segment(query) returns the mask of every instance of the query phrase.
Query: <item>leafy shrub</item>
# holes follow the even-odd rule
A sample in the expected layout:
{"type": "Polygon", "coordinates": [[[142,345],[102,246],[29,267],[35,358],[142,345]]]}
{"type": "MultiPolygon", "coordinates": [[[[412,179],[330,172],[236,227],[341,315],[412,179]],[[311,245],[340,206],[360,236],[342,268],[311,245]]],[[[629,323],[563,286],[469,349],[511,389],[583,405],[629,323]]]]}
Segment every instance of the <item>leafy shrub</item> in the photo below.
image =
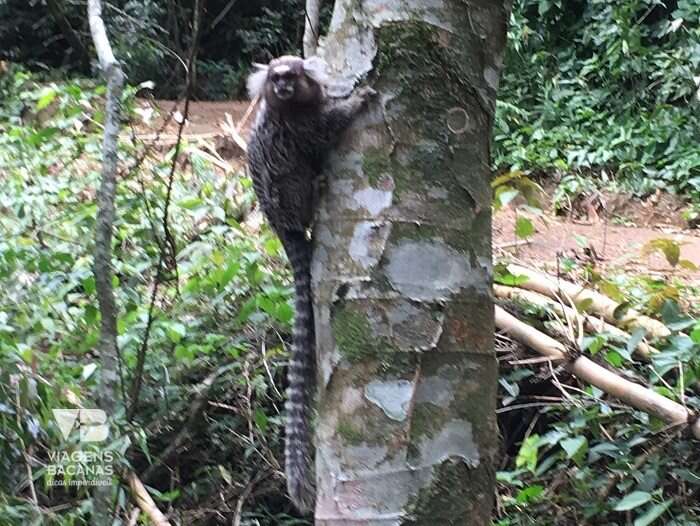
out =
{"type": "MultiPolygon", "coordinates": [[[[175,259],[168,259],[159,277],[155,272],[163,244],[162,211],[172,151],[135,165],[144,148],[124,136],[120,144],[120,168],[113,256],[123,380],[129,386],[151,313],[152,317],[141,402],[134,422],[125,425],[122,415],[108,415],[115,420],[107,447],[118,453],[117,466],[127,462],[140,473],[165,450],[185,424],[206,375],[219,370],[200,417],[188,426],[187,445],[172,462],[183,466],[173,490],[168,470],[162,469],[149,482],[159,499],[170,504],[182,524],[212,524],[211,514],[201,515],[201,508],[218,509],[222,493],[233,503],[255,475],[265,472],[266,479],[247,500],[245,517],[264,525],[305,524],[292,516],[274,466],[280,452],[282,380],[281,371],[292,313],[290,280],[279,241],[265,226],[253,231],[239,220],[249,211],[253,193],[250,180],[239,172],[222,175],[196,147],[185,144],[172,190],[170,230],[175,241],[175,259]],[[160,280],[160,294],[150,310],[153,280],[160,280]]],[[[63,440],[51,410],[95,405],[100,363],[95,353],[100,326],[92,267],[96,207],[94,198],[99,176],[104,88],[83,82],[39,84],[27,72],[17,69],[0,85],[0,286],[3,292],[0,304],[0,474],[0,525],[45,523],[70,525],[88,524],[91,507],[89,487],[53,487],[47,467],[52,451],[79,451],[78,440],[63,440]],[[41,502],[56,509],[42,514],[31,504],[25,459],[31,459],[34,488],[41,502]]],[[[124,96],[127,103],[135,90],[130,87],[124,96]]]]}
{"type": "MultiPolygon", "coordinates": [[[[599,389],[580,382],[562,367],[519,365],[513,368],[507,363],[524,355],[509,348],[501,357],[499,424],[502,432],[503,470],[497,474],[499,503],[495,525],[502,526],[592,524],[646,526],[650,524],[684,526],[700,524],[700,501],[696,498],[700,487],[700,457],[696,453],[696,440],[646,413],[632,408],[605,394],[599,389]]],[[[700,377],[700,321],[682,312],[676,301],[696,295],[697,291],[671,279],[620,275],[603,278],[592,268],[578,268],[590,275],[592,283],[617,301],[661,318],[671,332],[670,337],[655,343],[660,351],[644,362],[632,352],[644,335],[644,330],[635,330],[628,339],[602,331],[585,336],[581,345],[584,355],[621,375],[642,384],[696,412],[700,409],[700,393],[696,383],[700,377]]],[[[561,326],[561,319],[543,308],[516,302],[508,304],[508,308],[518,310],[522,318],[545,320],[544,330],[561,326]]],[[[681,266],[682,247],[672,241],[659,239],[649,244],[645,251],[660,251],[668,260],[681,266]]],[[[503,267],[496,267],[496,281],[511,283],[524,277],[503,274],[503,267]]],[[[563,269],[574,269],[576,262],[564,263],[563,269]]],[[[697,317],[697,301],[689,305],[697,317]]]]}
{"type": "Polygon", "coordinates": [[[700,102],[697,73],[700,62],[700,4],[690,0],[681,0],[665,5],[655,0],[628,0],[613,3],[602,0],[571,2],[543,0],[521,0],[516,2],[511,21],[510,38],[494,133],[496,166],[525,169],[598,171],[604,169],[621,177],[635,190],[643,192],[653,186],[700,193],[700,102]]]}

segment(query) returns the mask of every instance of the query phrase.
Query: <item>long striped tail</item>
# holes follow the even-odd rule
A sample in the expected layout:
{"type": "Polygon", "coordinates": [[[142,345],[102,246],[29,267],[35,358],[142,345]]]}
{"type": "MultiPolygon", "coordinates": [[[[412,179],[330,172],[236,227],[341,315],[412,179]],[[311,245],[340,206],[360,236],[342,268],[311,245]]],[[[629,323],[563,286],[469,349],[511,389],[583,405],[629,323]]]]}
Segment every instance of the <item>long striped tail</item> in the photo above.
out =
{"type": "Polygon", "coordinates": [[[288,385],[286,406],[285,447],[285,468],[288,492],[293,503],[302,512],[312,512],[315,501],[315,472],[313,468],[313,451],[311,437],[311,407],[315,390],[315,336],[310,283],[311,244],[302,232],[286,231],[282,236],[282,241],[293,271],[295,290],[295,315],[293,333],[292,351],[288,369],[288,385]]]}

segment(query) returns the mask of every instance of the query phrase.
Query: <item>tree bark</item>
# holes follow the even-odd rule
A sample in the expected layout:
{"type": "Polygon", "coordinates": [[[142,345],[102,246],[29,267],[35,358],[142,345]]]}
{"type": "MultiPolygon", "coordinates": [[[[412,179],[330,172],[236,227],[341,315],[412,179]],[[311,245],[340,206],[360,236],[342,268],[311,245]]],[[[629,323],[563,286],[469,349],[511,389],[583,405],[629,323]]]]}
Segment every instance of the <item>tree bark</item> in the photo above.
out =
{"type": "Polygon", "coordinates": [[[314,523],[321,526],[466,525],[489,525],[494,493],[493,457],[498,441],[495,419],[497,367],[493,351],[494,318],[491,284],[491,208],[489,144],[510,5],[507,0],[494,2],[337,0],[327,41],[321,47],[337,82],[335,92],[347,92],[356,79],[366,78],[380,95],[357,121],[329,162],[327,185],[320,201],[316,226],[313,279],[320,386],[316,438],[317,502],[314,523]]]}
{"type": "MultiPolygon", "coordinates": [[[[97,197],[98,210],[95,237],[95,252],[93,269],[101,317],[99,350],[101,363],[99,393],[99,407],[106,412],[108,418],[113,418],[116,413],[119,390],[117,328],[117,309],[112,287],[113,272],[111,263],[113,226],[115,213],[115,201],[117,178],[119,120],[120,116],[120,100],[124,82],[124,75],[120,66],[113,54],[102,18],[102,6],[100,0],[88,0],[88,17],[93,40],[101,68],[107,83],[106,105],[102,160],[101,182],[97,197]]],[[[112,524],[112,486],[96,486],[94,493],[94,510],[92,520],[94,524],[112,524]]]]}
{"type": "Polygon", "coordinates": [[[306,58],[316,55],[319,35],[320,0],[306,0],[305,7],[305,26],[303,38],[303,45],[304,55],[306,58]]]}

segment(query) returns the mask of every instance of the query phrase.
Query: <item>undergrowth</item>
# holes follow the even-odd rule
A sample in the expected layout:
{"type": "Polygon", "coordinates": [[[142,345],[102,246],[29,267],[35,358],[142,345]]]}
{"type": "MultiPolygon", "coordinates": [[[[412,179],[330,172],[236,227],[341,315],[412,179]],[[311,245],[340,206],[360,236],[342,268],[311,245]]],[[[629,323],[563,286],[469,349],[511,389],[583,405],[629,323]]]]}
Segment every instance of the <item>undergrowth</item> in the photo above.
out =
{"type": "MultiPolygon", "coordinates": [[[[240,173],[216,170],[210,156],[193,144],[186,144],[173,182],[168,239],[163,231],[163,210],[173,147],[148,148],[130,138],[129,127],[123,127],[114,242],[114,289],[119,307],[118,325],[123,389],[128,392],[152,308],[143,390],[134,421],[127,423],[123,414],[108,416],[118,427],[100,447],[115,452],[114,469],[130,467],[140,474],[152,464],[157,466],[146,480],[158,504],[183,524],[214,524],[234,518],[238,499],[244,497],[243,524],[278,525],[301,524],[284,496],[279,457],[282,393],[287,334],[293,314],[290,284],[280,243],[265,226],[253,228],[244,223],[253,199],[250,180],[240,173]],[[177,439],[181,445],[161,465],[160,456],[177,439]],[[167,251],[162,275],[154,274],[162,249],[167,251]],[[155,279],[161,284],[155,303],[150,302],[155,279]],[[205,394],[206,405],[197,411],[197,400],[205,394]],[[204,379],[218,370],[209,389],[204,379]]],[[[86,451],[75,432],[64,440],[52,410],[95,406],[99,358],[95,353],[100,321],[91,266],[102,133],[103,87],[80,81],[39,85],[25,72],[16,68],[1,80],[0,111],[0,353],[0,524],[88,524],[92,504],[87,486],[63,487],[53,485],[56,479],[81,479],[90,463],[74,456],[56,460],[55,452],[86,451]]],[[[123,102],[128,110],[135,90],[129,89],[123,102]]],[[[123,503],[127,489],[118,492],[123,503]]]]}
{"type": "MultiPolygon", "coordinates": [[[[645,526],[651,524],[681,526],[700,525],[700,457],[697,453],[697,441],[687,431],[674,429],[662,421],[606,395],[599,389],[580,382],[561,366],[514,364],[528,358],[525,349],[505,338],[497,344],[501,366],[499,424],[502,435],[502,470],[498,474],[498,526],[599,524],[645,526]]],[[[697,303],[687,299],[697,298],[698,290],[680,280],[621,274],[601,275],[592,268],[573,261],[561,260],[561,273],[570,273],[620,303],[622,309],[634,308],[662,320],[671,333],[669,337],[654,343],[659,351],[646,360],[635,354],[634,349],[646,336],[644,330],[632,330],[628,339],[603,331],[588,334],[582,339],[581,353],[623,376],[684,405],[696,415],[700,408],[700,323],[697,318],[697,303]]],[[[503,306],[534,326],[561,339],[563,320],[545,309],[525,303],[511,303],[503,306]]],[[[516,286],[524,278],[509,273],[499,265],[495,281],[516,286]]],[[[681,261],[670,243],[656,243],[656,248],[669,258],[681,261]]],[[[579,304],[576,309],[584,313],[591,305],[579,304]]]]}
{"type": "Polygon", "coordinates": [[[561,173],[581,172],[587,175],[604,173],[618,179],[634,192],[642,194],[658,188],[684,192],[697,198],[700,194],[700,65],[700,4],[693,0],[681,0],[664,3],[657,0],[626,0],[619,2],[596,0],[569,2],[546,0],[516,0],[512,15],[506,64],[502,80],[494,131],[495,167],[561,173]]]}

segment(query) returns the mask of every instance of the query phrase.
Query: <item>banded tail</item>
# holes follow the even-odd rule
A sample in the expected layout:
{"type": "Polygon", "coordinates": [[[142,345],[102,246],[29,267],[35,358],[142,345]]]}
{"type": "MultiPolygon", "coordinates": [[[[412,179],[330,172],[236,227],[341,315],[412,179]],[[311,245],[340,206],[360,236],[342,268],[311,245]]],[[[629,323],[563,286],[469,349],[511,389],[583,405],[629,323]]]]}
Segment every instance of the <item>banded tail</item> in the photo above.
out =
{"type": "Polygon", "coordinates": [[[315,471],[313,467],[313,452],[311,436],[311,407],[314,395],[316,375],[315,364],[315,335],[310,283],[311,245],[302,231],[286,231],[280,236],[293,272],[295,291],[295,316],[293,330],[292,352],[289,363],[287,399],[285,406],[287,412],[285,428],[285,468],[288,492],[293,503],[301,512],[309,512],[313,510],[315,501],[315,471]]]}

